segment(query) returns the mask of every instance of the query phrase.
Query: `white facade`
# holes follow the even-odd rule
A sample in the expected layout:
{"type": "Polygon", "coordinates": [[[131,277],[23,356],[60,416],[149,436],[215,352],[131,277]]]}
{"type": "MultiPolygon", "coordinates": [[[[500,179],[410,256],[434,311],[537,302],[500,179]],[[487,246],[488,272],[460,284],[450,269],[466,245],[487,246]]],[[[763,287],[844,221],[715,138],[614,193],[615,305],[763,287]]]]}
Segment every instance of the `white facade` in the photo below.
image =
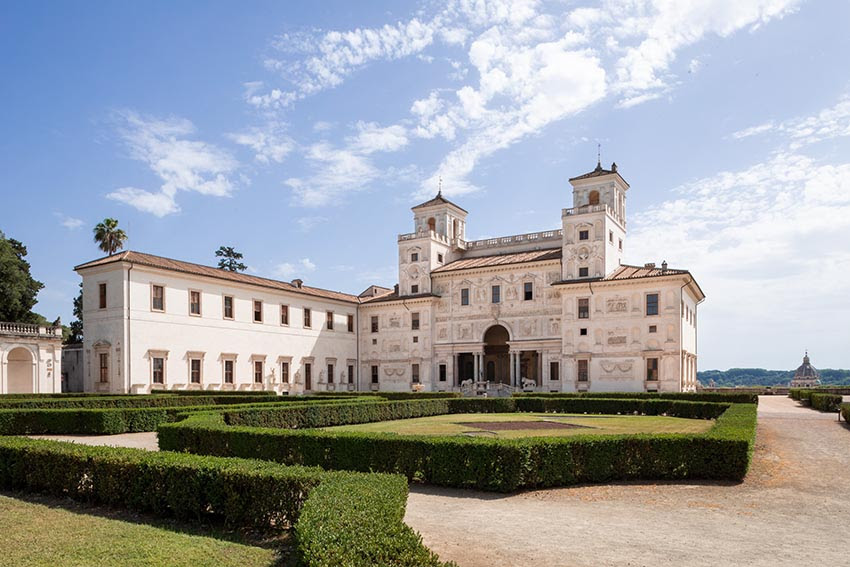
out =
{"type": "Polygon", "coordinates": [[[89,391],[146,392],[156,389],[272,389],[285,394],[327,390],[456,390],[470,385],[506,391],[522,388],[549,391],[688,391],[696,388],[697,344],[696,315],[703,293],[689,272],[650,264],[638,267],[622,265],[626,238],[626,194],[629,187],[613,165],[609,171],[598,165],[594,171],[572,179],[573,207],[561,211],[562,229],[477,241],[465,241],[467,212],[440,195],[412,209],[414,232],[398,236],[399,283],[394,290],[374,286],[355,296],[239,274],[129,251],[77,267],[84,281],[85,390],[89,391]],[[254,321],[254,302],[261,301],[262,321],[254,321]],[[288,308],[288,323],[281,324],[281,306],[288,308]],[[312,321],[305,326],[304,311],[309,308],[312,321]],[[333,329],[328,329],[327,314],[332,313],[333,329]],[[232,301],[232,319],[224,301],[232,301]]]}
{"type": "Polygon", "coordinates": [[[43,393],[58,393],[62,391],[61,376],[61,355],[62,329],[58,326],[46,326],[31,324],[1,322],[0,327],[0,394],[43,393]]]}

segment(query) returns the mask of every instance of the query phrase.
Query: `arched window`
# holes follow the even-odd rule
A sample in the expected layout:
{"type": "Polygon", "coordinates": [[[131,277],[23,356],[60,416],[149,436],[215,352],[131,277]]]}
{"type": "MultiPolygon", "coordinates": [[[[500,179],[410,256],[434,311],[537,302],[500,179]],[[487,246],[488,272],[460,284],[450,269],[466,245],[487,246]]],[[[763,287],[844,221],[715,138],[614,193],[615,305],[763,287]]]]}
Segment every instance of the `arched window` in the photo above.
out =
{"type": "Polygon", "coordinates": [[[430,217],[427,222],[428,223],[429,231],[434,232],[436,232],[436,221],[434,217],[430,217]]]}
{"type": "Polygon", "coordinates": [[[591,205],[598,205],[599,203],[599,199],[600,197],[599,192],[594,190],[589,193],[589,199],[588,204],[591,205]]]}

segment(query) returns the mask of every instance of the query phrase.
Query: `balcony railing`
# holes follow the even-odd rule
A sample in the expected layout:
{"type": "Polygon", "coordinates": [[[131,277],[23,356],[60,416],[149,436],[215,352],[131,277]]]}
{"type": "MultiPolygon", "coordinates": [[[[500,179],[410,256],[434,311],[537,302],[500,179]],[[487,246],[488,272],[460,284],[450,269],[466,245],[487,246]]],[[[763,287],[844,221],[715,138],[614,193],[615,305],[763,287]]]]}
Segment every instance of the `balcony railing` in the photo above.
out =
{"type": "Polygon", "coordinates": [[[578,207],[563,209],[562,212],[562,216],[566,216],[606,211],[606,209],[610,209],[607,204],[599,204],[595,205],[587,205],[578,207]]]}
{"type": "Polygon", "coordinates": [[[561,240],[563,233],[562,229],[553,230],[530,233],[465,242],[461,241],[462,245],[461,247],[467,250],[516,245],[554,240],[561,240]]]}
{"type": "Polygon", "coordinates": [[[49,326],[34,324],[7,322],[0,322],[0,335],[28,336],[39,337],[62,337],[62,328],[59,326],[49,326]]]}

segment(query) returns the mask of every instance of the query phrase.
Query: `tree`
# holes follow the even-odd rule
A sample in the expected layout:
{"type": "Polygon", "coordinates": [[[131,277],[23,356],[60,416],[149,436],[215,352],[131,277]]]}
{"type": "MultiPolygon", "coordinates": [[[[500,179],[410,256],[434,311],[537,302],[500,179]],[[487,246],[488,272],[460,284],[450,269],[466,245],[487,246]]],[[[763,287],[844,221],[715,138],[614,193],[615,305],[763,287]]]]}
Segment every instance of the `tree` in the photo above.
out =
{"type": "Polygon", "coordinates": [[[33,312],[32,308],[37,302],[37,294],[45,285],[41,282],[36,280],[31,276],[29,263],[24,259],[27,254],[27,249],[22,243],[11,238],[7,239],[4,234],[0,231],[0,321],[31,323],[40,323],[44,321],[43,317],[33,312]]]}
{"type": "Polygon", "coordinates": [[[118,228],[118,219],[107,218],[93,228],[94,237],[94,241],[99,244],[99,248],[111,256],[117,251],[123,248],[124,242],[127,238],[126,234],[123,230],[118,228]]]}
{"type": "Polygon", "coordinates": [[[82,343],[83,339],[83,286],[81,282],[79,285],[79,294],[73,301],[73,314],[75,318],[67,328],[68,332],[64,338],[64,342],[67,344],[75,344],[82,343]]]}
{"type": "Polygon", "coordinates": [[[243,259],[243,254],[239,253],[232,247],[221,246],[215,253],[216,257],[220,258],[218,264],[218,268],[233,272],[241,272],[246,270],[247,266],[239,260],[243,259]]]}

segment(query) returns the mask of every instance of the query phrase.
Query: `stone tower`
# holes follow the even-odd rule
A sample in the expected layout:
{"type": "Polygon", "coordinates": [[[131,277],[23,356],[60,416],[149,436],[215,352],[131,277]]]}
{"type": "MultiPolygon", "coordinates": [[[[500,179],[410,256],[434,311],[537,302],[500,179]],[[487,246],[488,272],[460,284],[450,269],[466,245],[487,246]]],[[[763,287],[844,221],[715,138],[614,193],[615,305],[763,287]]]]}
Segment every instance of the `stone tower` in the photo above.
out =
{"type": "Polygon", "coordinates": [[[611,169],[604,169],[599,162],[593,171],[570,179],[573,190],[573,207],[562,211],[563,243],[562,280],[569,280],[603,277],[616,269],[622,262],[625,247],[626,225],[626,195],[629,185],[618,173],[616,163],[612,163],[611,169]]]}

